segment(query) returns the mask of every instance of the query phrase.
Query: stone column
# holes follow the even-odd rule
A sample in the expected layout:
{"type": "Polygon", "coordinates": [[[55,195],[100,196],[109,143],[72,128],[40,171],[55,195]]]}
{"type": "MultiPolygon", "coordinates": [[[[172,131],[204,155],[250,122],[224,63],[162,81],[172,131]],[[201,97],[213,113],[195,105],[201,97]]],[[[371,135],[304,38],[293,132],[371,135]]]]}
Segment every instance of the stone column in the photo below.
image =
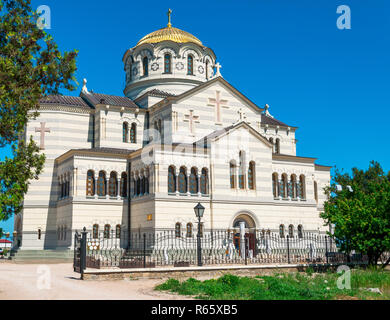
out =
{"type": "Polygon", "coordinates": [[[245,232],[246,234],[245,222],[241,222],[239,223],[240,227],[240,244],[241,258],[243,258],[244,260],[246,252],[245,251],[245,232]]]}

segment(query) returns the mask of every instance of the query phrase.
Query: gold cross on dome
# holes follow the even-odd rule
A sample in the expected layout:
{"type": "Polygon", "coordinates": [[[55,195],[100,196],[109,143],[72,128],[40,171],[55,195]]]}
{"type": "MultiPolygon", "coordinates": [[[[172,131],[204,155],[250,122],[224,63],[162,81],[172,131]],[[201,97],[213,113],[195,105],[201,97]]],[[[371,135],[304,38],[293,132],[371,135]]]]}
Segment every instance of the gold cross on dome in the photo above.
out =
{"type": "Polygon", "coordinates": [[[167,14],[168,16],[168,25],[166,26],[171,27],[172,27],[171,21],[171,17],[172,11],[173,10],[169,9],[167,14]]]}

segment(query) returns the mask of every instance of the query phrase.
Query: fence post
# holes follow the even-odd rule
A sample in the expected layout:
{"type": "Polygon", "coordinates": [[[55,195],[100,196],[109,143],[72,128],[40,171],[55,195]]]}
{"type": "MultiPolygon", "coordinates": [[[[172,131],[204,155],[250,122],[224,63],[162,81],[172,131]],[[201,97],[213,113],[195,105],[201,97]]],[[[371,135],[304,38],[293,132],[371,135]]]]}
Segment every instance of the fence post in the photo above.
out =
{"type": "Polygon", "coordinates": [[[329,262],[329,260],[328,255],[329,257],[328,251],[328,247],[327,236],[325,236],[325,242],[326,256],[326,261],[327,265],[329,262]]]}
{"type": "Polygon", "coordinates": [[[289,235],[287,235],[287,248],[288,260],[288,264],[292,263],[290,261],[290,255],[289,240],[289,235]]]}
{"type": "Polygon", "coordinates": [[[83,229],[82,236],[80,244],[80,267],[81,279],[85,278],[84,277],[84,270],[86,269],[86,265],[87,241],[87,232],[85,226],[83,229]]]}
{"type": "Polygon", "coordinates": [[[144,268],[146,268],[146,235],[144,232],[143,237],[143,260],[144,268]]]}

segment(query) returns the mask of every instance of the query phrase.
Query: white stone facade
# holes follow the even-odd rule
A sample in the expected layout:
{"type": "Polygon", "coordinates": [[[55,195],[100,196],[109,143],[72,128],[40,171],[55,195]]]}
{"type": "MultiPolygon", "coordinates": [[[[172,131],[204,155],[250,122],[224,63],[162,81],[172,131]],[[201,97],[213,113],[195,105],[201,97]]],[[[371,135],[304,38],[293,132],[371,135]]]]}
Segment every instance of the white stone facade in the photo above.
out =
{"type": "Polygon", "coordinates": [[[101,232],[107,225],[113,230],[119,226],[123,230],[143,228],[174,228],[179,222],[183,230],[188,223],[197,224],[193,209],[199,201],[205,206],[204,229],[227,229],[236,225],[238,221],[246,221],[247,228],[272,229],[294,227],[295,233],[299,225],[306,231],[327,231],[319,215],[326,199],[323,190],[330,182],[330,167],[317,165],[314,158],[296,156],[296,127],[289,126],[273,118],[266,109],[257,106],[220,76],[212,74],[216,59],[212,50],[195,43],[176,43],[172,41],[162,41],[155,44],[143,44],[127,51],[123,59],[127,82],[124,92],[127,97],[118,97],[91,93],[85,88],[79,97],[50,97],[42,101],[39,118],[28,123],[25,138],[33,136],[46,156],[45,168],[38,181],[33,181],[25,198],[23,211],[15,217],[15,229],[18,233],[18,246],[25,250],[58,249],[72,249],[74,232],[85,227],[90,231],[97,225],[101,232]],[[164,60],[166,53],[171,56],[171,74],[164,73],[164,60]],[[148,60],[147,76],[141,73],[145,56],[148,60]],[[193,57],[192,74],[188,73],[190,53],[193,57]],[[285,186],[279,181],[287,177],[285,186]],[[49,129],[42,134],[38,128],[49,129]]]}

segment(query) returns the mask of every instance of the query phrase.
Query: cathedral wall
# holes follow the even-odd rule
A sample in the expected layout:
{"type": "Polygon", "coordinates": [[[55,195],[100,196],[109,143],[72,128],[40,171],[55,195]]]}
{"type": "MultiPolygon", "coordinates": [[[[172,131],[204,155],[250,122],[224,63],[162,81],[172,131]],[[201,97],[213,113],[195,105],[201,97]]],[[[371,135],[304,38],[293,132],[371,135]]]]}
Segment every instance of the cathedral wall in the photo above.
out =
{"type": "Polygon", "coordinates": [[[92,144],[92,138],[90,122],[91,116],[88,110],[77,108],[53,107],[54,110],[49,110],[48,107],[43,107],[40,111],[40,116],[35,120],[30,121],[27,126],[26,135],[27,139],[32,135],[37,144],[43,146],[46,157],[45,166],[38,180],[33,180],[24,199],[24,206],[22,214],[23,232],[23,249],[51,248],[57,242],[56,233],[56,207],[59,194],[59,187],[57,169],[55,165],[55,159],[59,156],[71,149],[86,148],[90,148],[92,144]],[[41,145],[41,134],[36,132],[36,128],[41,129],[41,122],[45,123],[43,127],[50,130],[50,132],[45,132],[43,144],[41,145]],[[37,240],[38,236],[38,229],[42,232],[41,240],[37,240]]]}
{"type": "MultiPolygon", "coordinates": [[[[210,202],[206,200],[200,202],[206,208],[202,221],[206,229],[212,228],[217,229],[225,229],[232,228],[235,220],[241,214],[248,215],[254,220],[258,229],[269,229],[278,230],[280,225],[284,224],[287,228],[291,223],[297,231],[298,225],[302,225],[305,231],[326,231],[323,220],[319,217],[319,213],[313,205],[287,205],[268,203],[252,203],[243,201],[237,202],[232,199],[225,199],[222,201],[215,201],[210,207],[210,202]]],[[[172,199],[160,198],[156,203],[156,226],[164,228],[174,228],[176,223],[180,222],[184,231],[186,223],[192,223],[194,227],[197,226],[197,218],[195,217],[194,208],[198,202],[196,199],[172,199]]]]}
{"type": "Polygon", "coordinates": [[[114,148],[136,150],[142,148],[144,139],[145,117],[145,113],[143,112],[136,114],[134,109],[124,111],[126,112],[121,112],[119,108],[110,107],[110,110],[102,109],[96,111],[96,117],[97,127],[99,131],[96,146],[99,147],[114,148]],[[130,143],[130,130],[133,123],[137,125],[136,143],[130,143]],[[128,122],[128,142],[123,142],[123,123],[128,122]]]}

